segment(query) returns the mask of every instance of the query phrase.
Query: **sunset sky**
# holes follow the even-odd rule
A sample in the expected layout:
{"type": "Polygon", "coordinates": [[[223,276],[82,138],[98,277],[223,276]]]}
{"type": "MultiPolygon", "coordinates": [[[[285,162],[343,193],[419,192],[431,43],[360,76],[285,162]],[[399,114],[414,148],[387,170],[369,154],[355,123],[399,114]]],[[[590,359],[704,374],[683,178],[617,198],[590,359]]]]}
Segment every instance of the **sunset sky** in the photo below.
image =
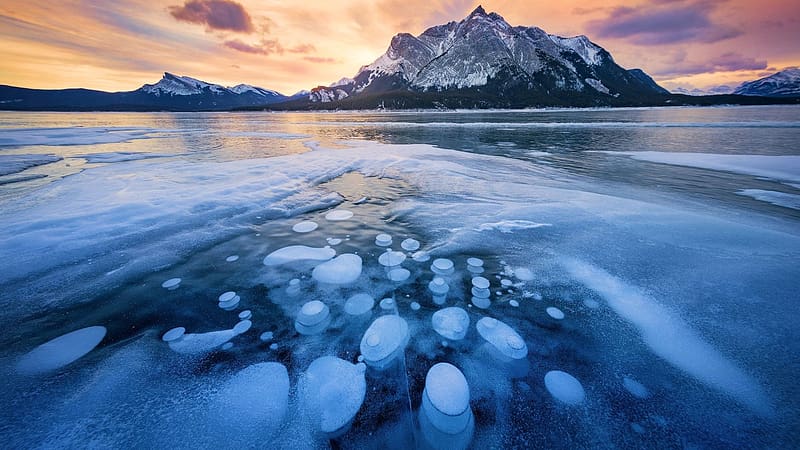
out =
{"type": "Polygon", "coordinates": [[[548,32],[564,36],[583,34],[609,51],[624,68],[642,67],[665,87],[708,87],[721,84],[735,85],[792,66],[800,66],[800,0],[649,0],[624,2],[587,0],[539,1],[499,0],[495,1],[431,0],[321,1],[141,0],[87,1],[4,0],[0,5],[0,84],[40,88],[84,87],[112,91],[136,89],[144,83],[155,83],[165,71],[226,85],[249,83],[289,94],[350,76],[384,52],[392,36],[402,31],[417,35],[430,26],[462,19],[481,2],[486,10],[497,12],[513,25],[538,26],[548,32]]]}

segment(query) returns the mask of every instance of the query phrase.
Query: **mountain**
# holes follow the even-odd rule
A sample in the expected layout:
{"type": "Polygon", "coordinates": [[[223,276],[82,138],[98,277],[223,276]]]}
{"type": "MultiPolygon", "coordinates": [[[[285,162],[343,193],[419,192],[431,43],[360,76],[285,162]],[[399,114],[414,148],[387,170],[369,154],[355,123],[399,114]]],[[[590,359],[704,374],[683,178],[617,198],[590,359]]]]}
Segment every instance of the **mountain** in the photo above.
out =
{"type": "Polygon", "coordinates": [[[753,81],[743,83],[735,89],[734,94],[753,96],[778,97],[800,97],[800,68],[791,68],[776,73],[770,76],[753,81]]]}
{"type": "Polygon", "coordinates": [[[80,89],[46,90],[29,89],[9,86],[0,86],[0,108],[18,110],[173,110],[177,111],[192,110],[224,110],[241,107],[272,104],[292,99],[273,90],[242,84],[232,87],[225,87],[184,76],[178,76],[167,72],[157,83],[144,85],[137,90],[122,92],[108,92],[80,89]]]}
{"type": "Polygon", "coordinates": [[[463,20],[429,28],[417,37],[403,32],[393,38],[387,51],[372,63],[361,68],[352,79],[345,78],[334,84],[313,89],[308,99],[312,103],[338,102],[343,106],[374,107],[382,105],[396,107],[422,106],[505,107],[552,105],[581,106],[650,104],[670,94],[640,69],[627,70],[616,64],[610,54],[585,36],[563,37],[550,34],[537,27],[510,26],[498,13],[488,13],[480,6],[463,20]]]}
{"type": "Polygon", "coordinates": [[[695,88],[691,89],[683,88],[677,88],[673,89],[672,93],[696,96],[716,95],[720,95],[731,94],[734,90],[733,88],[727,85],[717,85],[719,86],[714,86],[704,89],[695,88]]]}

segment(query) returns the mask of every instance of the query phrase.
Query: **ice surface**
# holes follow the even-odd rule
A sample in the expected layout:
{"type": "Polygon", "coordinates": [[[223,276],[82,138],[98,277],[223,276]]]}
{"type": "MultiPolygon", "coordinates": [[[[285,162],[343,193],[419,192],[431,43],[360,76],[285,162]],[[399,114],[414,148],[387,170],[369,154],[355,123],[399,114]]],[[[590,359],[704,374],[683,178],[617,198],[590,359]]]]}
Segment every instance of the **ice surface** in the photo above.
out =
{"type": "Polygon", "coordinates": [[[106,152],[102,153],[94,153],[75,155],[77,157],[85,159],[89,163],[113,163],[131,161],[153,158],[159,158],[177,156],[172,154],[168,154],[144,152],[106,152]]]}
{"type": "Polygon", "coordinates": [[[623,385],[626,390],[634,396],[640,399],[649,398],[650,394],[647,388],[643,385],[637,381],[629,377],[623,377],[623,385]]]}
{"type": "Polygon", "coordinates": [[[263,261],[264,265],[273,266],[299,261],[309,260],[312,261],[328,261],[336,255],[336,251],[328,247],[322,248],[318,248],[299,245],[293,245],[276,250],[269,254],[263,261]]]}
{"type": "Polygon", "coordinates": [[[643,151],[641,152],[604,152],[606,153],[627,155],[635,159],[644,161],[730,172],[795,182],[800,181],[800,155],[742,155],[699,153],[687,153],[643,151]]]}
{"type": "Polygon", "coordinates": [[[41,374],[55,370],[65,366],[84,356],[96,347],[106,335],[107,329],[102,326],[93,326],[76,330],[51,340],[40,345],[24,355],[19,359],[16,365],[17,372],[29,375],[41,374]]]}
{"type": "Polygon", "coordinates": [[[39,128],[17,129],[0,129],[0,147],[4,146],[65,145],[81,145],[115,143],[123,142],[135,139],[147,138],[149,134],[162,130],[143,128],[111,127],[73,127],[69,128],[39,128]]]}
{"type": "Polygon", "coordinates": [[[332,356],[324,356],[314,360],[300,378],[299,385],[299,390],[305,412],[312,417],[318,429],[324,433],[334,433],[348,425],[362,406],[366,394],[365,367],[363,363],[353,364],[332,356]]]}
{"type": "Polygon", "coordinates": [[[448,307],[436,311],[432,316],[432,325],[435,331],[443,337],[453,340],[460,340],[464,338],[469,328],[470,320],[468,314],[464,309],[457,307],[448,307]]]}
{"type": "Polygon", "coordinates": [[[585,395],[583,387],[579,381],[574,377],[566,372],[556,370],[547,372],[544,378],[545,385],[550,394],[558,400],[569,405],[576,405],[583,402],[585,395]]]}
{"type": "Polygon", "coordinates": [[[348,210],[342,209],[337,209],[327,213],[325,216],[325,219],[331,221],[342,221],[347,220],[353,217],[353,212],[348,210]]]}
{"type": "Polygon", "coordinates": [[[505,233],[511,233],[518,230],[533,229],[550,226],[552,224],[542,223],[538,223],[525,220],[507,220],[503,221],[490,223],[482,223],[474,230],[479,231],[489,231],[496,230],[505,233]]]}
{"type": "Polygon", "coordinates": [[[211,413],[215,418],[215,427],[233,435],[244,435],[268,437],[280,427],[288,409],[289,385],[288,371],[281,363],[265,362],[251,365],[238,372],[223,384],[214,397],[209,407],[211,413]]]}
{"type": "Polygon", "coordinates": [[[337,284],[348,284],[357,280],[361,274],[362,270],[362,260],[360,256],[353,254],[346,253],[338,256],[331,260],[320,264],[314,268],[312,275],[314,279],[322,283],[337,284]]]}
{"type": "Polygon", "coordinates": [[[766,394],[760,384],[734,363],[728,359],[702,338],[675,314],[644,293],[638,287],[628,285],[618,278],[601,269],[584,262],[569,259],[562,262],[569,275],[601,295],[615,312],[638,328],[643,340],[653,352],[678,368],[702,382],[731,396],[761,415],[772,415],[772,408],[766,394]]]}
{"type": "Polygon", "coordinates": [[[484,317],[477,322],[476,327],[480,335],[484,339],[497,349],[502,355],[514,359],[521,359],[527,357],[528,349],[526,343],[522,338],[515,330],[505,323],[494,318],[488,317],[484,317]]]}
{"type": "Polygon", "coordinates": [[[395,357],[402,353],[409,340],[409,330],[407,322],[401,317],[393,315],[384,315],[376,319],[369,327],[363,335],[360,345],[360,351],[368,365],[378,368],[383,368],[393,361],[395,357]]]}
{"type": "Polygon", "coordinates": [[[21,172],[29,168],[51,163],[61,160],[62,158],[58,156],[50,154],[13,154],[11,155],[0,155],[0,176],[2,176],[21,172]]]}
{"type": "Polygon", "coordinates": [[[350,315],[357,316],[371,311],[374,306],[375,301],[371,295],[364,293],[357,293],[346,300],[344,308],[345,312],[350,315]]]}
{"type": "Polygon", "coordinates": [[[293,225],[292,230],[298,233],[308,233],[317,229],[319,225],[315,222],[311,221],[302,221],[293,225]]]}
{"type": "Polygon", "coordinates": [[[797,210],[800,210],[800,195],[774,191],[755,189],[745,189],[737,192],[737,194],[750,197],[765,202],[770,203],[774,205],[797,210]]]}

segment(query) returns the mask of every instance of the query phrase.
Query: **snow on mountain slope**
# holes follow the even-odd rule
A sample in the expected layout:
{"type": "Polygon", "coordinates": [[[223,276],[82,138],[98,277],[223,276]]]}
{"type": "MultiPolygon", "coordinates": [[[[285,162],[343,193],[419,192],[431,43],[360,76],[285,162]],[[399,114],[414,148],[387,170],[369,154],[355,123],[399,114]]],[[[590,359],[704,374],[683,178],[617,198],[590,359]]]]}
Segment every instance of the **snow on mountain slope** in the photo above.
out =
{"type": "Polygon", "coordinates": [[[800,97],[800,68],[790,68],[761,79],[743,83],[733,92],[736,94],[775,97],[800,97]]]}

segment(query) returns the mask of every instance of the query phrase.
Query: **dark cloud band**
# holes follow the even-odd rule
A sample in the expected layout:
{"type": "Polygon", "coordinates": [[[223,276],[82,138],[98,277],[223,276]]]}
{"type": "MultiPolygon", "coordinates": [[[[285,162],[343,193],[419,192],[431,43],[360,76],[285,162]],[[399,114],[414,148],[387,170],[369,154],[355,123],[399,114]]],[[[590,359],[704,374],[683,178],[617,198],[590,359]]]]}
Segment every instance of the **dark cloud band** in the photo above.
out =
{"type": "Polygon", "coordinates": [[[219,30],[250,33],[255,29],[250,16],[242,5],[230,0],[190,0],[181,5],[169,6],[170,14],[177,20],[190,23],[206,25],[210,30],[219,30]]]}

